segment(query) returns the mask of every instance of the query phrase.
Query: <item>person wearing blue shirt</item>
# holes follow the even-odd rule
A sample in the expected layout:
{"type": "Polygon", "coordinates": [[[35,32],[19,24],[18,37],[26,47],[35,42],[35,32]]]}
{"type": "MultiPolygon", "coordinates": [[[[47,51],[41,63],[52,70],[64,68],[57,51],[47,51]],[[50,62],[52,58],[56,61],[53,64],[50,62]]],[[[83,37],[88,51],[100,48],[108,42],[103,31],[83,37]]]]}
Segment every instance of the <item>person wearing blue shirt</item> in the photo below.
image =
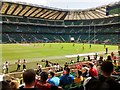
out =
{"type": "Polygon", "coordinates": [[[64,86],[72,84],[74,81],[74,76],[70,74],[70,69],[68,68],[64,69],[66,70],[66,74],[60,77],[60,84],[59,85],[64,87],[64,86]]]}
{"type": "Polygon", "coordinates": [[[48,83],[49,83],[55,86],[58,86],[60,82],[60,79],[58,77],[54,76],[55,74],[55,73],[51,71],[50,73],[51,77],[48,81],[48,83]]]}

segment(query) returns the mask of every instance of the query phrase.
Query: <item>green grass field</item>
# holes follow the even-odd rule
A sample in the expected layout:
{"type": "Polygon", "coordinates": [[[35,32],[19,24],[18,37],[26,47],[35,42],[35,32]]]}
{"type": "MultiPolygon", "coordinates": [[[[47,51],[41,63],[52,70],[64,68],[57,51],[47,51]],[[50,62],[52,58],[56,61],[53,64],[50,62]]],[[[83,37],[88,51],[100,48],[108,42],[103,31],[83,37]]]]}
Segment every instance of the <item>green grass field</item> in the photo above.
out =
{"type": "MultiPolygon", "coordinates": [[[[93,52],[101,52],[101,51],[105,52],[105,50],[104,45],[92,44],[90,45],[92,46],[91,49],[89,44],[85,44],[75,43],[74,47],[73,44],[74,43],[36,43],[34,44],[1,44],[2,48],[2,60],[3,62],[8,61],[9,61],[9,62],[14,64],[18,59],[22,59],[21,60],[25,59],[29,62],[28,65],[29,63],[28,67],[30,68],[33,67],[33,69],[36,65],[36,62],[40,61],[42,59],[46,59],[50,60],[49,59],[54,62],[57,62],[61,64],[64,64],[65,61],[69,61],[71,59],[67,58],[61,58],[64,57],[66,55],[79,54],[93,52]],[[84,50],[83,51],[83,47],[84,45],[84,50]],[[57,59],[55,58],[58,57],[57,59]]],[[[117,50],[118,48],[117,46],[111,45],[106,45],[106,46],[110,52],[110,50],[117,50]]],[[[12,68],[12,69],[16,67],[15,66],[13,67],[12,68]]]]}

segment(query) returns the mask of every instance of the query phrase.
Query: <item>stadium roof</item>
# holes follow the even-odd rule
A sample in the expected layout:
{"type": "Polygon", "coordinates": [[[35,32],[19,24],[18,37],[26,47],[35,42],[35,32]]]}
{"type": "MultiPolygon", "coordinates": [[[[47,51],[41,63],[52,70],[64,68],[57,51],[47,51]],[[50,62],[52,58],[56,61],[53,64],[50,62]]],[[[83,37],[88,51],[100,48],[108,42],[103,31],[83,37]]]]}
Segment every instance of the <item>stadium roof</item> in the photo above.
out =
{"type": "Polygon", "coordinates": [[[111,6],[117,4],[118,4],[118,2],[113,4],[104,5],[100,7],[93,8],[82,10],[71,10],[61,9],[48,7],[34,4],[30,4],[18,2],[12,2],[2,1],[0,4],[3,4],[1,5],[0,14],[5,15],[17,16],[26,17],[36,18],[45,19],[60,20],[75,20],[88,19],[92,19],[105,18],[110,17],[117,16],[117,14],[106,16],[106,10],[107,6],[111,6]]]}

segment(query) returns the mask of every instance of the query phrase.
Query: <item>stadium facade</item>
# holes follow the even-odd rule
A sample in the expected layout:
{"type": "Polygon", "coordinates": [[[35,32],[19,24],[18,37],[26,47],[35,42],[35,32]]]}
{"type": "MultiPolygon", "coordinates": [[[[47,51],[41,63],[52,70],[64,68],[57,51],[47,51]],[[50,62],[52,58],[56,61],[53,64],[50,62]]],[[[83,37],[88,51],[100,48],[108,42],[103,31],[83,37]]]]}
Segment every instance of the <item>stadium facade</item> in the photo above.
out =
{"type": "Polygon", "coordinates": [[[37,5],[30,4],[18,2],[8,2],[4,0],[0,2],[1,3],[0,16],[0,23],[2,26],[2,43],[16,43],[45,42],[71,42],[71,39],[75,41],[75,42],[94,43],[98,43],[115,44],[119,43],[120,37],[120,2],[117,2],[112,4],[104,5],[100,7],[93,8],[82,10],[69,10],[54,8],[37,5]]]}

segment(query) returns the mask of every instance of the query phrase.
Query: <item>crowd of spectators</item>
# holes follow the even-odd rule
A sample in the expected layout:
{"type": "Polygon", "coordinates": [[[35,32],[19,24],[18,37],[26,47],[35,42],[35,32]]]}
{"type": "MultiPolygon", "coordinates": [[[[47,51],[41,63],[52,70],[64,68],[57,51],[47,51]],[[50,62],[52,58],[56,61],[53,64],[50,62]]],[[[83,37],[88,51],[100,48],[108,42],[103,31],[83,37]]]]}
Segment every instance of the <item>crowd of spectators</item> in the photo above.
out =
{"type": "MultiPolygon", "coordinates": [[[[11,79],[1,80],[1,82],[0,82],[2,86],[1,90],[29,90],[27,89],[34,90],[104,90],[111,90],[115,89],[116,90],[120,90],[120,68],[116,69],[117,65],[118,67],[119,65],[118,61],[115,62],[115,57],[113,53],[110,54],[112,55],[108,55],[106,59],[103,59],[102,55],[101,57],[100,55],[99,60],[93,60],[81,62],[71,63],[69,64],[75,64],[71,67],[66,61],[62,71],[58,71],[60,67],[58,63],[54,63],[53,68],[54,68],[53,70],[50,66],[50,70],[46,71],[43,71],[42,68],[42,64],[41,66],[38,62],[37,65],[37,69],[36,71],[32,69],[27,69],[24,71],[22,76],[23,80],[22,84],[16,79],[11,79]],[[58,73],[61,72],[61,73],[60,77],[59,75],[58,77],[56,73],[58,73]]],[[[48,64],[48,61],[45,63],[48,64]]]]}

